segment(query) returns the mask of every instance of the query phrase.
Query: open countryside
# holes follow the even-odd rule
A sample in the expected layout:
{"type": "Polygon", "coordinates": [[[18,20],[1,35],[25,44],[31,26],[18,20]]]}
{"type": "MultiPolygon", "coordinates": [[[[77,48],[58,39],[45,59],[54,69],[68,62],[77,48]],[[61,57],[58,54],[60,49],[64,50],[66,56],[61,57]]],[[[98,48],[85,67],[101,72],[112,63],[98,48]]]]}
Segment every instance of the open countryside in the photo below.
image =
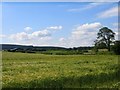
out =
{"type": "Polygon", "coordinates": [[[118,25],[119,27],[118,18],[118,9],[119,7],[118,2],[107,2],[109,3],[103,2],[0,2],[0,6],[2,6],[2,9],[0,8],[3,25],[0,24],[3,30],[2,34],[0,34],[0,47],[1,45],[0,51],[2,54],[2,60],[1,65],[2,75],[0,79],[2,78],[2,89],[40,89],[49,88],[53,89],[54,88],[58,89],[67,88],[83,88],[88,89],[90,88],[95,89],[99,89],[105,88],[118,90],[120,87],[120,64],[119,60],[120,54],[120,41],[118,31],[118,25]]]}
{"type": "Polygon", "coordinates": [[[118,56],[116,55],[45,55],[26,53],[19,53],[3,52],[3,87],[6,88],[31,88],[91,88],[89,87],[96,88],[118,88],[119,85],[120,87],[120,84],[119,79],[120,81],[119,74],[120,70],[118,66],[118,56]]]}

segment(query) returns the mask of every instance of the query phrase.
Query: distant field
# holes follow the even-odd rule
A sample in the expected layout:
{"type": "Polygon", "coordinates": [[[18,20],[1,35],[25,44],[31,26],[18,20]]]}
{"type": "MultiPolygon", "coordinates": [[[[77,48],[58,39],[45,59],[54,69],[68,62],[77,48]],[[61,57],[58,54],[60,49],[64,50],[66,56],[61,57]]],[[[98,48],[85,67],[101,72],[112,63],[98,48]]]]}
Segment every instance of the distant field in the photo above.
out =
{"type": "Polygon", "coordinates": [[[118,75],[120,71],[118,67],[118,56],[114,55],[48,55],[36,54],[20,53],[4,52],[2,53],[3,61],[3,69],[2,67],[3,73],[3,78],[2,76],[3,82],[3,88],[22,88],[20,87],[27,88],[91,88],[89,87],[98,88],[120,88],[120,80],[119,75],[118,75]]]}

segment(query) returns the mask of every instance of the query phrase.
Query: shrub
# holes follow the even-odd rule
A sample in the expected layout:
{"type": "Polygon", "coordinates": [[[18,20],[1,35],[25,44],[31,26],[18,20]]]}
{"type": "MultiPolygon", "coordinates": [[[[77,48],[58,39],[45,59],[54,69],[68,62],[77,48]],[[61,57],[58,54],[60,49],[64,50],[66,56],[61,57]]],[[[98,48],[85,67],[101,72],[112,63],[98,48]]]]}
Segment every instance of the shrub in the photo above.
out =
{"type": "Polygon", "coordinates": [[[115,54],[120,55],[120,41],[116,41],[114,45],[113,45],[111,49],[115,54]]]}

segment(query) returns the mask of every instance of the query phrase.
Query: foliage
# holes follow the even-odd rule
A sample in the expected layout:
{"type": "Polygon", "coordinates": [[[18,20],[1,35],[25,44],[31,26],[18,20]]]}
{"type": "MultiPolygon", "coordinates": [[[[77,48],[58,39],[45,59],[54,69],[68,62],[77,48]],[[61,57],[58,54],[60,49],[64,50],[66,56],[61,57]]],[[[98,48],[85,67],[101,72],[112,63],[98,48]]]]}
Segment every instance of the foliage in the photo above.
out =
{"type": "Polygon", "coordinates": [[[115,54],[120,55],[120,39],[119,41],[115,41],[114,45],[112,47],[112,52],[113,50],[115,54]]]}
{"type": "Polygon", "coordinates": [[[7,52],[3,52],[2,54],[3,60],[3,64],[2,62],[3,67],[2,68],[3,72],[2,74],[3,88],[117,88],[119,87],[120,89],[120,84],[118,76],[119,68],[117,62],[118,64],[118,56],[116,55],[46,55],[34,53],[25,53],[7,52]]]}
{"type": "Polygon", "coordinates": [[[42,54],[55,55],[75,55],[82,54],[82,52],[81,51],[71,50],[48,50],[50,51],[38,52],[42,54]]]}
{"type": "Polygon", "coordinates": [[[98,46],[102,44],[106,45],[106,46],[110,52],[110,45],[114,39],[114,37],[115,33],[110,29],[106,27],[104,27],[100,29],[97,35],[98,36],[96,41],[95,42],[95,46],[98,46]]]}
{"type": "Polygon", "coordinates": [[[102,43],[98,43],[97,48],[100,49],[106,49],[107,48],[105,43],[101,42],[102,43]]]}

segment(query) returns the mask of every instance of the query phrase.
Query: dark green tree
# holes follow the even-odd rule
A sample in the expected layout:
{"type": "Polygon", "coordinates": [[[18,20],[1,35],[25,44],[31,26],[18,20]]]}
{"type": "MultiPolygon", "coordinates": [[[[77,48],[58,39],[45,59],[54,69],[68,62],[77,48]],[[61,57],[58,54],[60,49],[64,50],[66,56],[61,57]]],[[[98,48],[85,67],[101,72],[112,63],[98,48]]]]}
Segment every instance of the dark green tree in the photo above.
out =
{"type": "Polygon", "coordinates": [[[110,50],[110,46],[114,39],[115,35],[115,33],[110,29],[106,27],[102,27],[104,28],[101,28],[97,34],[97,40],[95,42],[95,46],[99,46],[102,42],[103,45],[103,42],[106,46],[109,52],[110,50]]]}
{"type": "Polygon", "coordinates": [[[112,45],[112,50],[115,54],[120,55],[120,40],[116,40],[118,41],[115,41],[113,47],[112,45]]]}
{"type": "Polygon", "coordinates": [[[100,49],[106,49],[107,48],[105,43],[102,42],[100,43],[96,46],[100,49]]]}

